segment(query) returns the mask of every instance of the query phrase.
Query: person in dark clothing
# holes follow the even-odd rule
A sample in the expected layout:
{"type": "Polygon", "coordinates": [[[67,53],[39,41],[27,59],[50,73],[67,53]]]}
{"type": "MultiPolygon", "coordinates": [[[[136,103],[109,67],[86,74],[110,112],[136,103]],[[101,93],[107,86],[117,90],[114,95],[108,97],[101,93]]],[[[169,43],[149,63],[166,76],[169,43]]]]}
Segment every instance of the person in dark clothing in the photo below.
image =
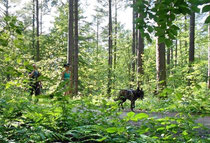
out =
{"type": "Polygon", "coordinates": [[[33,65],[33,71],[29,73],[30,81],[30,93],[31,97],[35,92],[35,96],[39,95],[41,91],[41,83],[38,79],[38,78],[41,74],[40,73],[37,69],[36,65],[34,63],[33,65]]]}

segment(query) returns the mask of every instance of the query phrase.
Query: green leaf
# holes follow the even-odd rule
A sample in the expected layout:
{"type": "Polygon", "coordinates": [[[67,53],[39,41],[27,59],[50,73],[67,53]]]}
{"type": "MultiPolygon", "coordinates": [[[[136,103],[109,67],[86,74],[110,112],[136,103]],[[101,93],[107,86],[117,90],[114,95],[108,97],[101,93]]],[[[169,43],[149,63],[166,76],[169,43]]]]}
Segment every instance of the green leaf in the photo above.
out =
{"type": "Polygon", "coordinates": [[[16,29],[16,33],[18,34],[22,34],[20,29],[18,29],[20,28],[16,29]]]}
{"type": "Polygon", "coordinates": [[[165,127],[161,127],[156,130],[159,131],[165,130],[165,127]]]}
{"type": "Polygon", "coordinates": [[[203,7],[202,12],[202,13],[207,12],[209,12],[210,10],[210,5],[207,5],[203,7]]]}
{"type": "Polygon", "coordinates": [[[133,112],[129,112],[128,114],[127,112],[127,117],[131,117],[130,118],[134,116],[136,114],[133,112]]]}
{"type": "Polygon", "coordinates": [[[115,127],[109,127],[111,128],[107,128],[106,131],[109,133],[114,133],[118,131],[119,130],[115,127]]]}
{"type": "Polygon", "coordinates": [[[98,142],[101,142],[107,139],[107,137],[104,137],[100,139],[97,139],[98,142]]]}
{"type": "Polygon", "coordinates": [[[137,115],[136,113],[135,118],[139,120],[146,118],[150,117],[149,116],[148,114],[144,113],[140,113],[138,114],[137,115]]]}
{"type": "Polygon", "coordinates": [[[148,32],[151,33],[153,32],[153,28],[150,26],[148,26],[148,32]]]}
{"type": "Polygon", "coordinates": [[[196,5],[200,5],[205,3],[209,0],[189,0],[190,3],[196,5]]]}
{"type": "Polygon", "coordinates": [[[165,38],[163,37],[159,37],[158,40],[159,45],[160,44],[164,42],[165,40],[165,38]]]}
{"type": "Polygon", "coordinates": [[[5,50],[0,48],[0,52],[5,52],[3,51],[5,50]]]}
{"type": "Polygon", "coordinates": [[[165,43],[167,47],[169,47],[173,44],[172,40],[168,39],[165,39],[165,43]]]}
{"type": "Polygon", "coordinates": [[[21,62],[21,58],[18,58],[17,61],[18,64],[22,63],[21,62]]]}
{"type": "MultiPolygon", "coordinates": [[[[197,1],[198,6],[199,5],[208,4],[209,2],[209,0],[189,0],[192,1],[197,1]]],[[[196,3],[195,2],[195,4],[196,4],[196,3]]]]}
{"type": "Polygon", "coordinates": [[[144,134],[149,131],[149,128],[145,128],[147,129],[139,129],[138,132],[140,134],[144,134]]]}
{"type": "Polygon", "coordinates": [[[181,133],[185,136],[188,135],[187,131],[186,130],[181,133]]]}
{"type": "Polygon", "coordinates": [[[205,21],[206,24],[210,23],[210,16],[208,16],[205,21]]]}
{"type": "Polygon", "coordinates": [[[196,6],[192,6],[191,8],[194,12],[199,13],[200,13],[200,9],[196,6]]]}
{"type": "Polygon", "coordinates": [[[7,62],[11,61],[11,59],[8,55],[6,58],[5,56],[5,61],[7,62]]]}

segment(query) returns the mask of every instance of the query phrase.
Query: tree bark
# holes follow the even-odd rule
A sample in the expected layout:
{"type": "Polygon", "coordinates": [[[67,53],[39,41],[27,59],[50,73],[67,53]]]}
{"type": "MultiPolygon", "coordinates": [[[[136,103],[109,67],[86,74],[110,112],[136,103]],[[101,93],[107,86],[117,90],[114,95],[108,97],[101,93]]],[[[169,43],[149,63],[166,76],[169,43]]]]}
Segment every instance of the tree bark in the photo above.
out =
{"type": "Polygon", "coordinates": [[[158,82],[157,86],[157,90],[158,92],[162,90],[166,85],[166,70],[165,55],[165,45],[164,43],[160,43],[159,41],[159,37],[157,40],[156,51],[156,62],[157,78],[157,82],[158,82]]]}
{"type": "MultiPolygon", "coordinates": [[[[134,82],[135,68],[135,62],[136,60],[134,58],[136,54],[135,55],[136,51],[135,53],[136,45],[136,33],[135,20],[136,16],[135,18],[135,12],[133,7],[133,35],[132,50],[132,56],[133,54],[132,63],[132,68],[131,81],[134,82]]],[[[135,0],[133,0],[133,5],[135,5],[135,0]]],[[[132,89],[132,84],[130,86],[132,89]]]]}
{"type": "Polygon", "coordinates": [[[9,0],[6,0],[6,6],[5,4],[6,11],[5,12],[6,16],[9,16],[9,0]]]}
{"type": "MultiPolygon", "coordinates": [[[[137,56],[137,61],[138,69],[137,67],[138,75],[144,75],[142,74],[144,74],[143,63],[144,46],[144,40],[142,36],[141,35],[140,30],[138,30],[138,41],[137,56]]],[[[138,77],[138,87],[141,87],[142,83],[143,85],[143,81],[141,78],[139,81],[139,76],[138,77]]],[[[140,76],[140,78],[143,77],[141,76],[140,76]]]]}
{"type": "MultiPolygon", "coordinates": [[[[182,48],[182,42],[181,38],[179,42],[180,46],[179,44],[180,50],[180,59],[178,63],[181,64],[182,64],[183,57],[182,48]]],[[[178,49],[177,48],[177,50],[178,50],[178,49]]],[[[177,59],[177,61],[178,61],[178,60],[177,59]]]]}
{"type": "MultiPolygon", "coordinates": [[[[208,89],[210,89],[210,24],[208,24],[208,89]]],[[[210,17],[210,13],[209,11],[209,15],[210,17]]]]}
{"type": "Polygon", "coordinates": [[[40,36],[42,33],[43,26],[42,28],[43,24],[43,0],[41,0],[41,4],[40,11],[41,9],[40,14],[40,36]]]}
{"type": "Polygon", "coordinates": [[[115,33],[114,46],[114,69],[116,69],[116,65],[117,55],[116,51],[117,53],[117,34],[118,26],[117,28],[118,24],[118,21],[117,16],[118,16],[117,12],[117,8],[118,4],[117,6],[117,0],[115,0],[115,33]]]}
{"type": "Polygon", "coordinates": [[[97,61],[99,57],[98,58],[99,52],[99,19],[97,15],[97,61]]]}
{"type": "Polygon", "coordinates": [[[78,0],[75,0],[75,36],[74,40],[75,48],[74,48],[75,50],[74,55],[75,53],[74,58],[74,94],[77,95],[78,93],[78,54],[79,50],[78,45],[78,0]]]}
{"type": "Polygon", "coordinates": [[[37,34],[36,38],[37,46],[36,44],[37,48],[36,59],[38,62],[40,59],[40,51],[39,38],[39,0],[36,0],[36,17],[37,27],[37,31],[36,35],[37,34]]]}
{"type": "Polygon", "coordinates": [[[167,51],[167,64],[170,65],[170,61],[171,57],[170,52],[170,48],[168,46],[167,51]]]}
{"type": "Polygon", "coordinates": [[[172,66],[173,69],[174,63],[174,59],[173,46],[172,46],[170,50],[171,50],[171,55],[170,53],[171,57],[170,55],[171,58],[171,62],[172,66]]]}
{"type": "Polygon", "coordinates": [[[33,17],[32,22],[32,32],[33,30],[32,37],[32,47],[33,55],[33,59],[35,59],[36,52],[35,45],[35,0],[33,0],[33,4],[32,13],[33,17]]]}
{"type": "Polygon", "coordinates": [[[189,55],[189,64],[192,64],[194,61],[194,50],[195,46],[194,48],[195,33],[195,14],[193,11],[190,16],[190,39],[188,40],[190,40],[189,55]]]}
{"type": "MultiPolygon", "coordinates": [[[[185,50],[184,55],[184,62],[188,63],[187,62],[186,56],[189,54],[187,54],[188,52],[188,44],[186,38],[187,40],[187,35],[185,35],[185,48],[184,52],[185,50]]],[[[187,30],[187,17],[185,15],[185,25],[184,28],[186,32],[187,30]]]]}
{"type": "MultiPolygon", "coordinates": [[[[194,52],[195,48],[194,50],[195,46],[194,48],[195,33],[195,14],[193,11],[190,16],[190,35],[189,42],[190,40],[189,55],[189,72],[188,70],[189,74],[192,70],[192,65],[194,61],[194,52]]],[[[191,84],[192,79],[188,79],[188,86],[192,85],[191,84]]]]}
{"type": "Polygon", "coordinates": [[[175,66],[177,66],[177,60],[178,56],[177,58],[178,54],[177,55],[178,48],[178,40],[176,39],[175,54],[175,66]]]}
{"type": "Polygon", "coordinates": [[[73,0],[69,0],[69,8],[68,23],[68,45],[67,54],[68,52],[67,58],[68,62],[70,65],[70,70],[71,74],[70,79],[70,91],[68,92],[72,93],[73,85],[73,73],[74,75],[73,70],[73,54],[74,46],[73,31],[73,0]]]}
{"type": "Polygon", "coordinates": [[[109,0],[109,38],[108,42],[109,48],[109,53],[108,68],[108,88],[107,93],[110,97],[111,90],[112,78],[111,80],[112,68],[112,0],[109,0]]]}

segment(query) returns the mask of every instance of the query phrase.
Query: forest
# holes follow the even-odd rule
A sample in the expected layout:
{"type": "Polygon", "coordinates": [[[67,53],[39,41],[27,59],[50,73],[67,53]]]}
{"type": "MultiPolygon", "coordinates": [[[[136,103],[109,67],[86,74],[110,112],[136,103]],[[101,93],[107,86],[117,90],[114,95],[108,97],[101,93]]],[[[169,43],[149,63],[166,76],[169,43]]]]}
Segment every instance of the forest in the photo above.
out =
{"type": "Polygon", "coordinates": [[[72,0],[0,0],[0,143],[66,143],[70,142],[83,143],[210,143],[210,138],[210,15],[210,0],[72,0]]]}

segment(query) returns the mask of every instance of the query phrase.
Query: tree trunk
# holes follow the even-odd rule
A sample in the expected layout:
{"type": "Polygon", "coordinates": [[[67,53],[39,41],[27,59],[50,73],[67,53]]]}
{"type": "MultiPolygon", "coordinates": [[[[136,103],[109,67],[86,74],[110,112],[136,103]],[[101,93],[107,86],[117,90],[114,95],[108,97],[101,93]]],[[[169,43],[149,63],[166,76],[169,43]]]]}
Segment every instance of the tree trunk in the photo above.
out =
{"type": "Polygon", "coordinates": [[[178,54],[177,56],[178,44],[178,40],[176,39],[175,54],[175,66],[177,66],[177,58],[178,54]]]}
{"type": "Polygon", "coordinates": [[[73,73],[74,75],[73,70],[73,54],[74,46],[73,31],[73,0],[69,0],[69,8],[68,23],[68,47],[67,54],[68,52],[67,58],[68,62],[70,65],[70,70],[71,74],[70,79],[70,93],[72,93],[73,85],[73,73]]]}
{"type": "MultiPolygon", "coordinates": [[[[134,82],[135,67],[135,62],[136,60],[134,58],[136,54],[135,55],[136,51],[135,53],[136,43],[136,34],[135,19],[135,12],[133,7],[133,35],[132,50],[132,56],[133,54],[132,63],[132,73],[131,78],[132,84],[129,86],[132,87],[132,85],[134,82]]],[[[135,0],[133,0],[133,6],[135,4],[135,0]]]]}
{"type": "Polygon", "coordinates": [[[97,61],[99,57],[98,58],[99,52],[99,17],[97,17],[97,61]]]}
{"type": "Polygon", "coordinates": [[[195,14],[193,11],[192,14],[190,16],[190,39],[188,40],[190,40],[189,55],[189,64],[192,64],[194,61],[194,47],[195,33],[195,14]]]}
{"type": "Polygon", "coordinates": [[[168,76],[170,75],[170,71],[171,65],[170,66],[171,61],[170,48],[171,47],[167,47],[167,57],[166,55],[167,59],[167,62],[166,60],[167,66],[167,70],[166,68],[167,71],[166,72],[168,76]]]}
{"type": "Polygon", "coordinates": [[[114,69],[116,69],[116,65],[117,55],[116,51],[117,53],[117,34],[118,26],[117,28],[118,24],[117,26],[118,22],[117,15],[118,17],[117,12],[117,8],[118,4],[117,6],[117,0],[115,0],[115,37],[114,41],[115,39],[114,44],[114,69]]]}
{"type": "Polygon", "coordinates": [[[167,64],[170,65],[170,61],[171,57],[170,52],[170,48],[168,46],[167,51],[167,64]]]}
{"type": "MultiPolygon", "coordinates": [[[[186,40],[188,36],[186,34],[185,39],[185,48],[184,59],[184,63],[187,63],[187,61],[186,57],[188,54],[187,55],[188,51],[188,45],[187,40],[186,40]]],[[[187,30],[187,17],[185,15],[185,25],[184,28],[186,32],[187,30]]]]}
{"type": "Polygon", "coordinates": [[[157,86],[157,90],[158,92],[162,90],[166,85],[166,71],[165,56],[165,45],[164,43],[160,43],[159,41],[159,37],[157,40],[156,51],[156,62],[157,78],[157,82],[158,82],[157,86]]]}
{"type": "Polygon", "coordinates": [[[173,46],[169,49],[171,50],[171,55],[170,53],[171,57],[170,55],[171,59],[171,64],[173,69],[174,63],[174,59],[173,46]]]}
{"type": "Polygon", "coordinates": [[[108,66],[109,64],[108,73],[108,89],[107,93],[110,97],[111,90],[112,78],[111,80],[112,68],[112,0],[109,0],[109,38],[108,43],[109,41],[108,45],[109,43],[109,55],[108,66]]]}
{"type": "Polygon", "coordinates": [[[9,0],[6,0],[6,6],[5,4],[6,11],[5,12],[6,16],[9,16],[9,0]]]}
{"type": "Polygon", "coordinates": [[[42,33],[42,29],[43,21],[42,17],[43,19],[43,0],[41,0],[41,4],[40,11],[41,9],[40,16],[40,36],[42,33]]]}
{"type": "MultiPolygon", "coordinates": [[[[141,35],[140,30],[138,30],[138,35],[139,33],[138,37],[138,41],[137,54],[137,61],[138,69],[137,67],[138,75],[138,87],[141,87],[142,83],[143,85],[143,81],[142,79],[139,80],[139,75],[143,75],[144,74],[143,65],[143,61],[144,47],[144,40],[142,36],[141,35]]],[[[142,77],[143,76],[140,76],[141,79],[142,77]]]]}
{"type": "Polygon", "coordinates": [[[32,37],[32,45],[33,57],[34,61],[35,59],[36,52],[35,45],[35,0],[33,0],[33,4],[32,13],[33,17],[32,22],[32,32],[33,30],[32,37]]]}
{"type": "MultiPolygon", "coordinates": [[[[182,50],[182,41],[181,38],[179,42],[180,46],[179,44],[180,50],[180,59],[178,63],[182,64],[183,57],[182,50]]],[[[178,49],[177,48],[177,50],[178,50],[178,49]]]]}
{"type": "MultiPolygon", "coordinates": [[[[210,24],[208,24],[208,40],[209,38],[208,43],[208,89],[210,89],[210,24]]],[[[209,11],[209,15],[210,17],[210,13],[209,11]]]]}
{"type": "MultiPolygon", "coordinates": [[[[193,11],[190,16],[190,37],[189,42],[190,40],[189,55],[189,71],[188,71],[189,73],[192,72],[192,64],[194,61],[194,47],[195,33],[195,14],[193,11]]],[[[188,79],[188,86],[192,85],[191,84],[191,80],[193,79],[188,79]]]]}
{"type": "Polygon", "coordinates": [[[75,46],[74,50],[75,48],[74,57],[74,87],[75,85],[74,89],[75,87],[74,92],[76,96],[78,93],[78,51],[79,53],[78,44],[78,0],[75,0],[75,36],[74,41],[75,39],[74,44],[75,42],[75,46]]]}
{"type": "Polygon", "coordinates": [[[37,39],[36,43],[37,41],[37,46],[36,44],[37,48],[36,59],[38,62],[40,59],[40,49],[39,45],[40,47],[39,42],[39,0],[36,0],[36,17],[37,27],[37,31],[36,35],[37,33],[36,41],[37,39]]]}

